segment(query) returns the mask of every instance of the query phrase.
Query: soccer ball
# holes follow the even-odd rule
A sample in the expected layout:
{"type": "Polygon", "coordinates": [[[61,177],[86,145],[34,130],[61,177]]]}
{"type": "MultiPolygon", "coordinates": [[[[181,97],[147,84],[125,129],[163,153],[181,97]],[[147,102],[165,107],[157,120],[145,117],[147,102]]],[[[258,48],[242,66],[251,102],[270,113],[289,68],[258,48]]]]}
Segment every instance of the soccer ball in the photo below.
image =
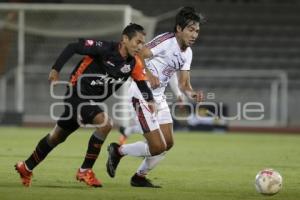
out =
{"type": "Polygon", "coordinates": [[[282,176],[276,171],[272,169],[266,169],[259,171],[255,178],[255,185],[257,192],[267,195],[273,195],[279,192],[282,187],[282,176]]]}

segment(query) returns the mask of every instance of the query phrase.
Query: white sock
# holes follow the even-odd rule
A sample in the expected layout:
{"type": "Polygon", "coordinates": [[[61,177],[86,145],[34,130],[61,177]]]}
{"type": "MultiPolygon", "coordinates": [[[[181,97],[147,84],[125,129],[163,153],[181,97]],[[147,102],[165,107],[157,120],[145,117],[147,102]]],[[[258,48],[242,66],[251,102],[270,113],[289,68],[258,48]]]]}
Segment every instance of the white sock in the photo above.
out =
{"type": "Polygon", "coordinates": [[[88,170],[89,169],[85,169],[81,168],[80,169],[79,168],[80,172],[84,172],[88,170]]]}
{"type": "Polygon", "coordinates": [[[131,134],[137,133],[141,133],[141,135],[143,131],[142,130],[140,125],[133,125],[135,126],[130,126],[125,128],[124,133],[128,138],[131,134]]]}
{"type": "Polygon", "coordinates": [[[147,157],[151,156],[149,149],[149,147],[147,143],[142,141],[140,141],[133,143],[129,144],[125,144],[120,147],[119,150],[120,154],[125,155],[129,155],[137,157],[147,157]]]}
{"type": "Polygon", "coordinates": [[[137,171],[137,174],[142,176],[146,176],[149,172],[151,170],[157,166],[159,162],[165,158],[165,152],[162,152],[164,153],[155,156],[147,157],[144,159],[142,163],[139,167],[137,171]]]}

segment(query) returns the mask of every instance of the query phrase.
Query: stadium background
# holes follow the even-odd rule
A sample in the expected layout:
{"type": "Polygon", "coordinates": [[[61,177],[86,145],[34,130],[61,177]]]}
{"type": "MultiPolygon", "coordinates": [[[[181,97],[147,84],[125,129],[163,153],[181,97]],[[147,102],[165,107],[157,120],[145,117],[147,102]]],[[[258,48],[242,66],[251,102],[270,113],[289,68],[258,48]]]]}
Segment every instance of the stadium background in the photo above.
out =
{"type": "MultiPolygon", "coordinates": [[[[192,83],[195,88],[203,89],[207,93],[214,93],[216,97],[210,101],[224,103],[228,109],[228,116],[236,116],[238,102],[243,105],[248,102],[260,102],[265,106],[264,119],[260,121],[233,120],[229,123],[233,129],[238,130],[261,127],[268,128],[272,127],[289,129],[298,132],[297,128],[300,121],[299,107],[298,103],[300,99],[299,87],[300,41],[300,6],[298,1],[294,0],[281,1],[261,0],[181,0],[168,2],[162,1],[141,1],[137,0],[127,1],[116,0],[80,1],[63,0],[59,1],[18,1],[22,3],[30,2],[37,3],[54,3],[63,8],[75,3],[83,6],[107,4],[113,5],[128,4],[132,9],[131,21],[135,21],[144,25],[148,31],[148,39],[157,34],[173,29],[173,17],[179,7],[185,5],[194,6],[208,19],[208,23],[202,27],[199,39],[193,49],[194,54],[192,66],[192,83]]],[[[123,12],[110,9],[90,12],[77,10],[60,11],[55,9],[49,10],[25,10],[24,19],[25,23],[23,43],[24,57],[20,59],[20,38],[18,26],[20,8],[16,9],[0,9],[1,21],[0,31],[1,39],[0,69],[1,91],[1,110],[0,123],[5,124],[43,124],[54,123],[49,116],[49,106],[58,100],[51,98],[47,77],[49,69],[58,55],[66,44],[80,37],[87,37],[114,40],[119,39],[119,34],[124,25],[123,12]],[[24,66],[23,70],[18,72],[20,64],[24,66]],[[24,91],[24,96],[19,95],[24,91]]],[[[78,61],[78,57],[74,57],[66,66],[62,73],[62,80],[66,80],[73,65],[78,61]]],[[[116,102],[112,97],[106,104],[111,105],[116,102]]],[[[46,8],[46,4],[40,6],[46,8]]],[[[57,114],[62,110],[58,109],[57,114]]]]}

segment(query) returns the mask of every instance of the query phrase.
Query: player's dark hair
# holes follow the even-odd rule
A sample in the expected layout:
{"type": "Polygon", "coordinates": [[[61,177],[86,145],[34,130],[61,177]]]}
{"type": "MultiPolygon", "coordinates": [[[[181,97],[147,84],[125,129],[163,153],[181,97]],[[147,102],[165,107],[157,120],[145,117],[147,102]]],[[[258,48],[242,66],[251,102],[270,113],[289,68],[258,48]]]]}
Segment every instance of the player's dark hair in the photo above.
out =
{"type": "Polygon", "coordinates": [[[201,14],[197,13],[195,9],[192,7],[183,7],[177,14],[175,19],[175,23],[174,32],[177,32],[176,26],[180,26],[182,30],[188,25],[191,21],[196,22],[200,24],[202,24],[206,22],[206,20],[201,14]]]}
{"type": "Polygon", "coordinates": [[[146,35],[146,34],[143,27],[141,25],[133,23],[130,23],[130,24],[126,26],[122,33],[122,35],[127,35],[129,39],[130,39],[135,36],[137,32],[144,34],[142,35],[146,35]]]}

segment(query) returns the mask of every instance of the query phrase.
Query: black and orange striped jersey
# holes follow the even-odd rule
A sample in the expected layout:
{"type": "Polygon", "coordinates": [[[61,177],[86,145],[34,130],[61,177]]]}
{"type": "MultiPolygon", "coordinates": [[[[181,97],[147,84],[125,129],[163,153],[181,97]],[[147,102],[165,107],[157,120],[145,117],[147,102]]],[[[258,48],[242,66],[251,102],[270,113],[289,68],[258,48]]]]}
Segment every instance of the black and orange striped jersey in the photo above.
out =
{"type": "Polygon", "coordinates": [[[82,97],[98,101],[102,101],[109,97],[114,92],[121,87],[124,82],[130,77],[137,82],[142,93],[149,97],[145,100],[153,100],[152,93],[145,82],[146,79],[143,65],[137,56],[135,57],[129,56],[125,59],[119,54],[119,43],[115,42],[100,41],[81,39],[78,42],[69,44],[63,51],[58,58],[52,68],[59,72],[67,61],[75,54],[84,55],[71,74],[70,81],[71,85],[74,87],[74,91],[80,92],[82,97]]]}

